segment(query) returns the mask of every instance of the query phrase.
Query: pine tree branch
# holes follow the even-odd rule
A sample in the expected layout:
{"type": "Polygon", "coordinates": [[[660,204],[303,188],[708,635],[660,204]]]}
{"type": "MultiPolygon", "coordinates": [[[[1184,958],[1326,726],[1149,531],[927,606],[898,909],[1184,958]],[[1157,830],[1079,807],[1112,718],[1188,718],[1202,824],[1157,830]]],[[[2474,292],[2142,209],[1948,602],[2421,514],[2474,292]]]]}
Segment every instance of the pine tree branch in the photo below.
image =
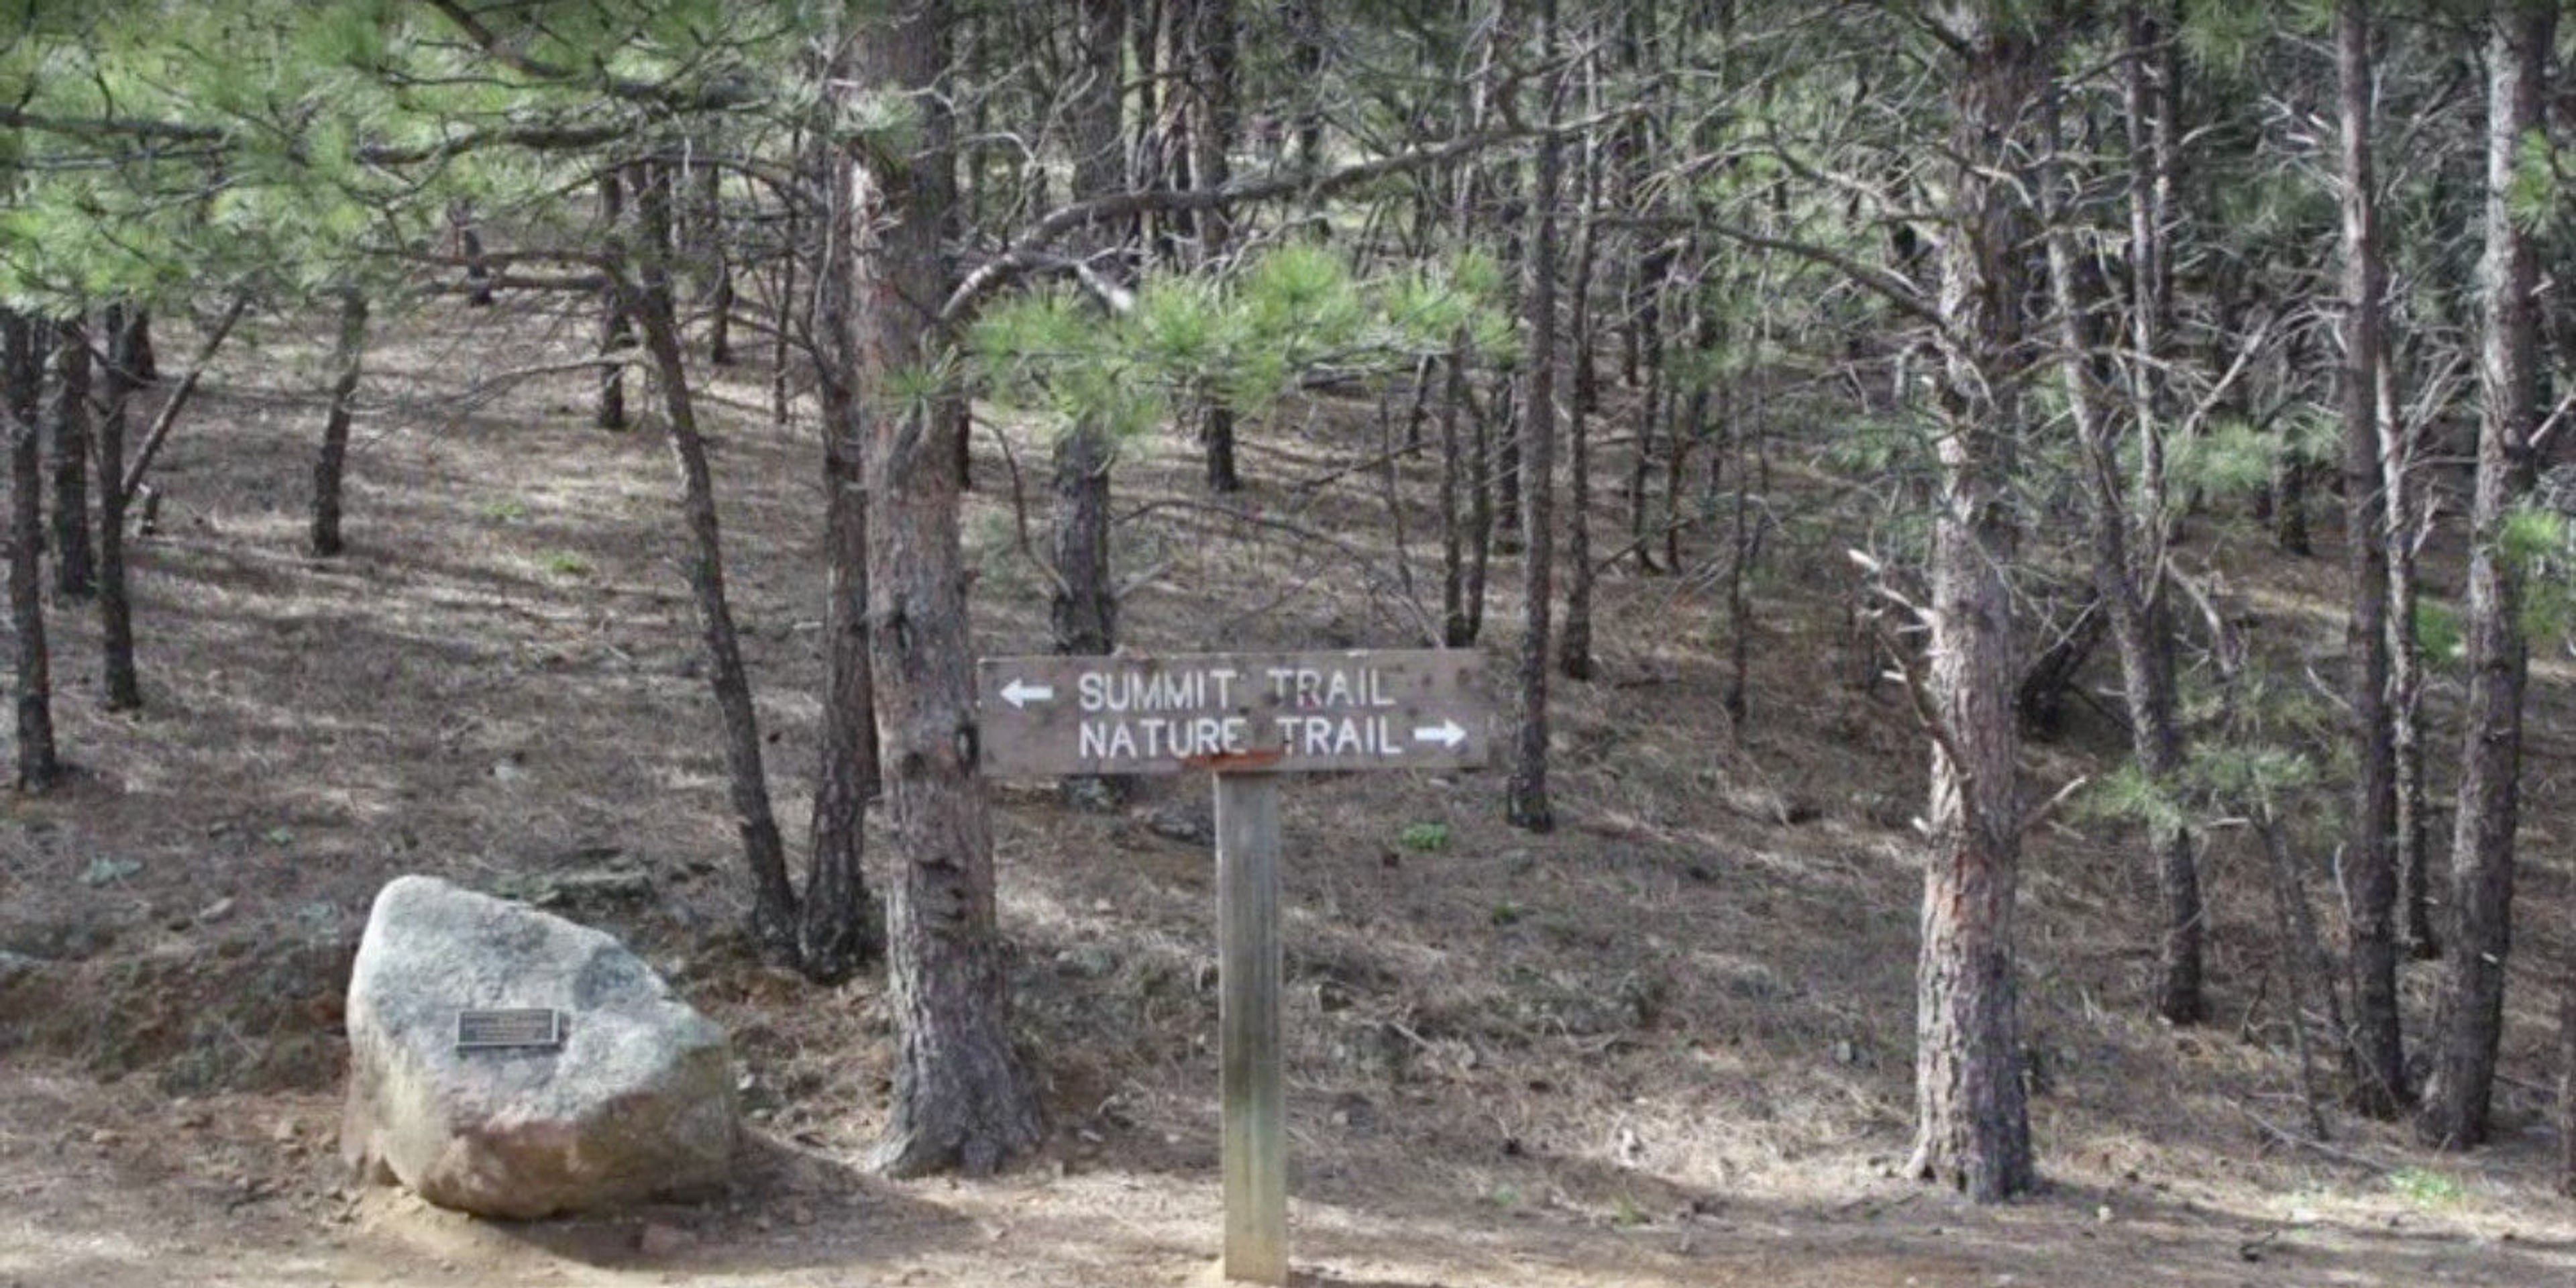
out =
{"type": "Polygon", "coordinates": [[[1438,166],[1500,144],[1550,137],[1574,137],[1644,112],[1638,105],[1547,128],[1531,127],[1474,131],[1446,141],[1346,165],[1319,174],[1285,171],[1237,181],[1215,189],[1138,189],[1071,203],[1042,215],[1007,241],[1011,248],[967,273],[937,312],[941,324],[954,324],[988,295],[1024,273],[1056,262],[1046,249],[1061,237],[1093,224],[1145,213],[1191,212],[1291,197],[1315,200],[1364,183],[1438,166]]]}

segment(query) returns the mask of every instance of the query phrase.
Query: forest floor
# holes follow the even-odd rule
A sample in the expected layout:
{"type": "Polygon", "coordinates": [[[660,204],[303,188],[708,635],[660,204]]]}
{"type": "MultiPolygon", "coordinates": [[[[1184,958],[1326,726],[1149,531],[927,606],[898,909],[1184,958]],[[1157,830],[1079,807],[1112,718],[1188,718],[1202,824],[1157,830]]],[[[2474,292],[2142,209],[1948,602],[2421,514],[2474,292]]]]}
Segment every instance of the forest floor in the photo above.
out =
{"type": "MultiPolygon", "coordinates": [[[[162,527],[134,552],[145,713],[98,712],[94,624],[69,608],[51,618],[63,748],[86,771],[58,795],[6,801],[0,834],[0,1216],[0,1285],[1179,1284],[1207,1278],[1218,1243],[1211,859],[1203,783],[1165,779],[1119,813],[1076,812],[1040,786],[998,787],[998,864],[1023,1034],[1054,1125],[1043,1156],[994,1180],[887,1183],[849,1170],[883,1115],[887,1052],[876,978],[824,990],[745,964],[734,836],[681,567],[673,469],[656,432],[591,428],[587,377],[558,375],[460,395],[509,368],[572,356],[590,324],[436,306],[374,354],[350,477],[350,555],[306,558],[303,511],[323,361],[303,329],[245,328],[156,468],[162,527]],[[583,1220],[491,1225],[346,1184],[335,1147],[345,964],[376,888],[412,870],[537,900],[621,932],[735,1035],[762,1148],[729,1200],[583,1220]]],[[[1505,827],[1499,774],[1308,776],[1285,792],[1293,1263],[1312,1285],[2552,1285],[2576,1282],[2576,1208],[2552,1195],[2542,972],[2518,970],[2495,1146],[2463,1157],[2415,1151],[2400,1128],[2334,1116],[2331,1141],[2306,1139],[2256,854],[2226,828],[2209,846],[2214,1023],[2177,1031],[2146,1018],[2143,880],[2125,828],[2069,813],[2032,835],[2019,929],[2042,1193],[1983,1211],[1894,1174],[1907,1150],[1922,742],[1894,685],[1865,689],[1846,624],[1847,565],[1875,501],[1807,486],[1793,411],[1780,412],[1775,528],[1744,624],[1729,623],[1714,575],[1648,576],[1623,562],[1600,585],[1598,681],[1557,685],[1554,834],[1505,827]],[[1751,630],[1750,717],[1737,729],[1721,713],[1727,638],[1751,630]]],[[[1318,400],[1246,428],[1244,496],[1208,503],[1179,437],[1133,444],[1118,470],[1126,640],[1141,650],[1414,646],[1438,597],[1433,458],[1353,469],[1386,441],[1372,402],[1318,400]]],[[[820,711],[821,511],[812,423],[773,427],[757,362],[709,389],[732,581],[782,820],[801,834],[820,711]]],[[[2565,952],[2576,807],[2576,691],[2555,667],[2538,687],[2517,966],[2565,952]]],[[[968,530],[979,648],[994,654],[1044,650],[1043,580],[1014,548],[1013,468],[1037,486],[1040,434],[978,431],[968,530]]],[[[2260,641],[2291,660],[2337,635],[2335,561],[2242,558],[2208,526],[2187,559],[2223,567],[2260,641]]],[[[2030,748],[2038,791],[2117,763],[2117,727],[2080,702],[2065,736],[2030,748]]],[[[1486,641],[1500,677],[1515,645],[1517,561],[1498,559],[1486,641]]],[[[2409,967],[2411,1021],[2427,1013],[2431,967],[2409,967]]],[[[1691,533],[1691,559],[1723,569],[1717,536],[1691,533]]],[[[1597,475],[1614,498],[1625,458],[1611,452],[1597,475]]]]}

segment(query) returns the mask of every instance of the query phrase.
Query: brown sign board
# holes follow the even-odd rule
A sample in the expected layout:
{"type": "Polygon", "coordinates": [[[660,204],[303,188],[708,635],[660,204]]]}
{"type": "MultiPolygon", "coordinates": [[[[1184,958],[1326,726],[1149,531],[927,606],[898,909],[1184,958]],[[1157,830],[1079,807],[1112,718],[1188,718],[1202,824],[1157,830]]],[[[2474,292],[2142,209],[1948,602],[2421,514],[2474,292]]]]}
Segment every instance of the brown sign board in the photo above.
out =
{"type": "Polygon", "coordinates": [[[1042,656],[983,659],[978,667],[980,769],[989,778],[1168,773],[1191,769],[1284,772],[1477,767],[1486,763],[1491,734],[1478,653],[1472,650],[1363,650],[1148,656],[1042,656]]]}

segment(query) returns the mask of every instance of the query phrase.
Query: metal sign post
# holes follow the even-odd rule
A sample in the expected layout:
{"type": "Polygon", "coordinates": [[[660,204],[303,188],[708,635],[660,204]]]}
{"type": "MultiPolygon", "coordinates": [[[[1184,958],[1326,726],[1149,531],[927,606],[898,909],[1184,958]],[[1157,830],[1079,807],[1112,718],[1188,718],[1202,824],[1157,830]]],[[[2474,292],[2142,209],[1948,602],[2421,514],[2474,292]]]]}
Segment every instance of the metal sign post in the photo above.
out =
{"type": "Polygon", "coordinates": [[[1267,1286],[1286,1284],[1286,1148],[1282,1052],[1278,774],[1302,771],[1468,768],[1485,764],[1490,736],[1477,654],[1464,651],[1369,651],[1141,656],[988,658],[979,664],[979,771],[989,777],[1045,777],[1211,771],[1214,785],[1220,970],[1221,1166],[1224,1208],[1224,1277],[1267,1286]]]}

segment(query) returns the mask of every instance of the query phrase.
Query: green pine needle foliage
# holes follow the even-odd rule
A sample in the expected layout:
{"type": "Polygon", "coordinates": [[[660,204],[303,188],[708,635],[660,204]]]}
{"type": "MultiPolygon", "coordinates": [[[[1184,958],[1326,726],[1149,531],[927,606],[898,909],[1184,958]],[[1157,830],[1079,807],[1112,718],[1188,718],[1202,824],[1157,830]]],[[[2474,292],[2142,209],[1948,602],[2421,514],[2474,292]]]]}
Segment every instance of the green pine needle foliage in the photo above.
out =
{"type": "Polygon", "coordinates": [[[1186,400],[1214,397],[1244,416],[1260,416],[1319,369],[1341,377],[1390,378],[1410,371],[1421,355],[1446,352],[1462,333],[1477,345],[1509,346],[1510,322],[1494,298],[1503,280],[1488,258],[1473,253],[1443,265],[1363,281],[1323,246],[1287,245],[1240,264],[1229,275],[1162,275],[1145,283],[1118,309],[1068,285],[1028,292],[986,310],[968,331],[969,373],[980,392],[1003,404],[1046,413],[1059,425],[1092,424],[1123,438],[1147,432],[1186,400]]]}
{"type": "Polygon", "coordinates": [[[2205,434],[2172,443],[2168,456],[2169,479],[2176,490],[2196,490],[2216,496],[2250,496],[2266,488],[2276,473],[2286,445],[2281,438],[2265,434],[2243,419],[2228,419],[2213,424],[2205,434]]]}

